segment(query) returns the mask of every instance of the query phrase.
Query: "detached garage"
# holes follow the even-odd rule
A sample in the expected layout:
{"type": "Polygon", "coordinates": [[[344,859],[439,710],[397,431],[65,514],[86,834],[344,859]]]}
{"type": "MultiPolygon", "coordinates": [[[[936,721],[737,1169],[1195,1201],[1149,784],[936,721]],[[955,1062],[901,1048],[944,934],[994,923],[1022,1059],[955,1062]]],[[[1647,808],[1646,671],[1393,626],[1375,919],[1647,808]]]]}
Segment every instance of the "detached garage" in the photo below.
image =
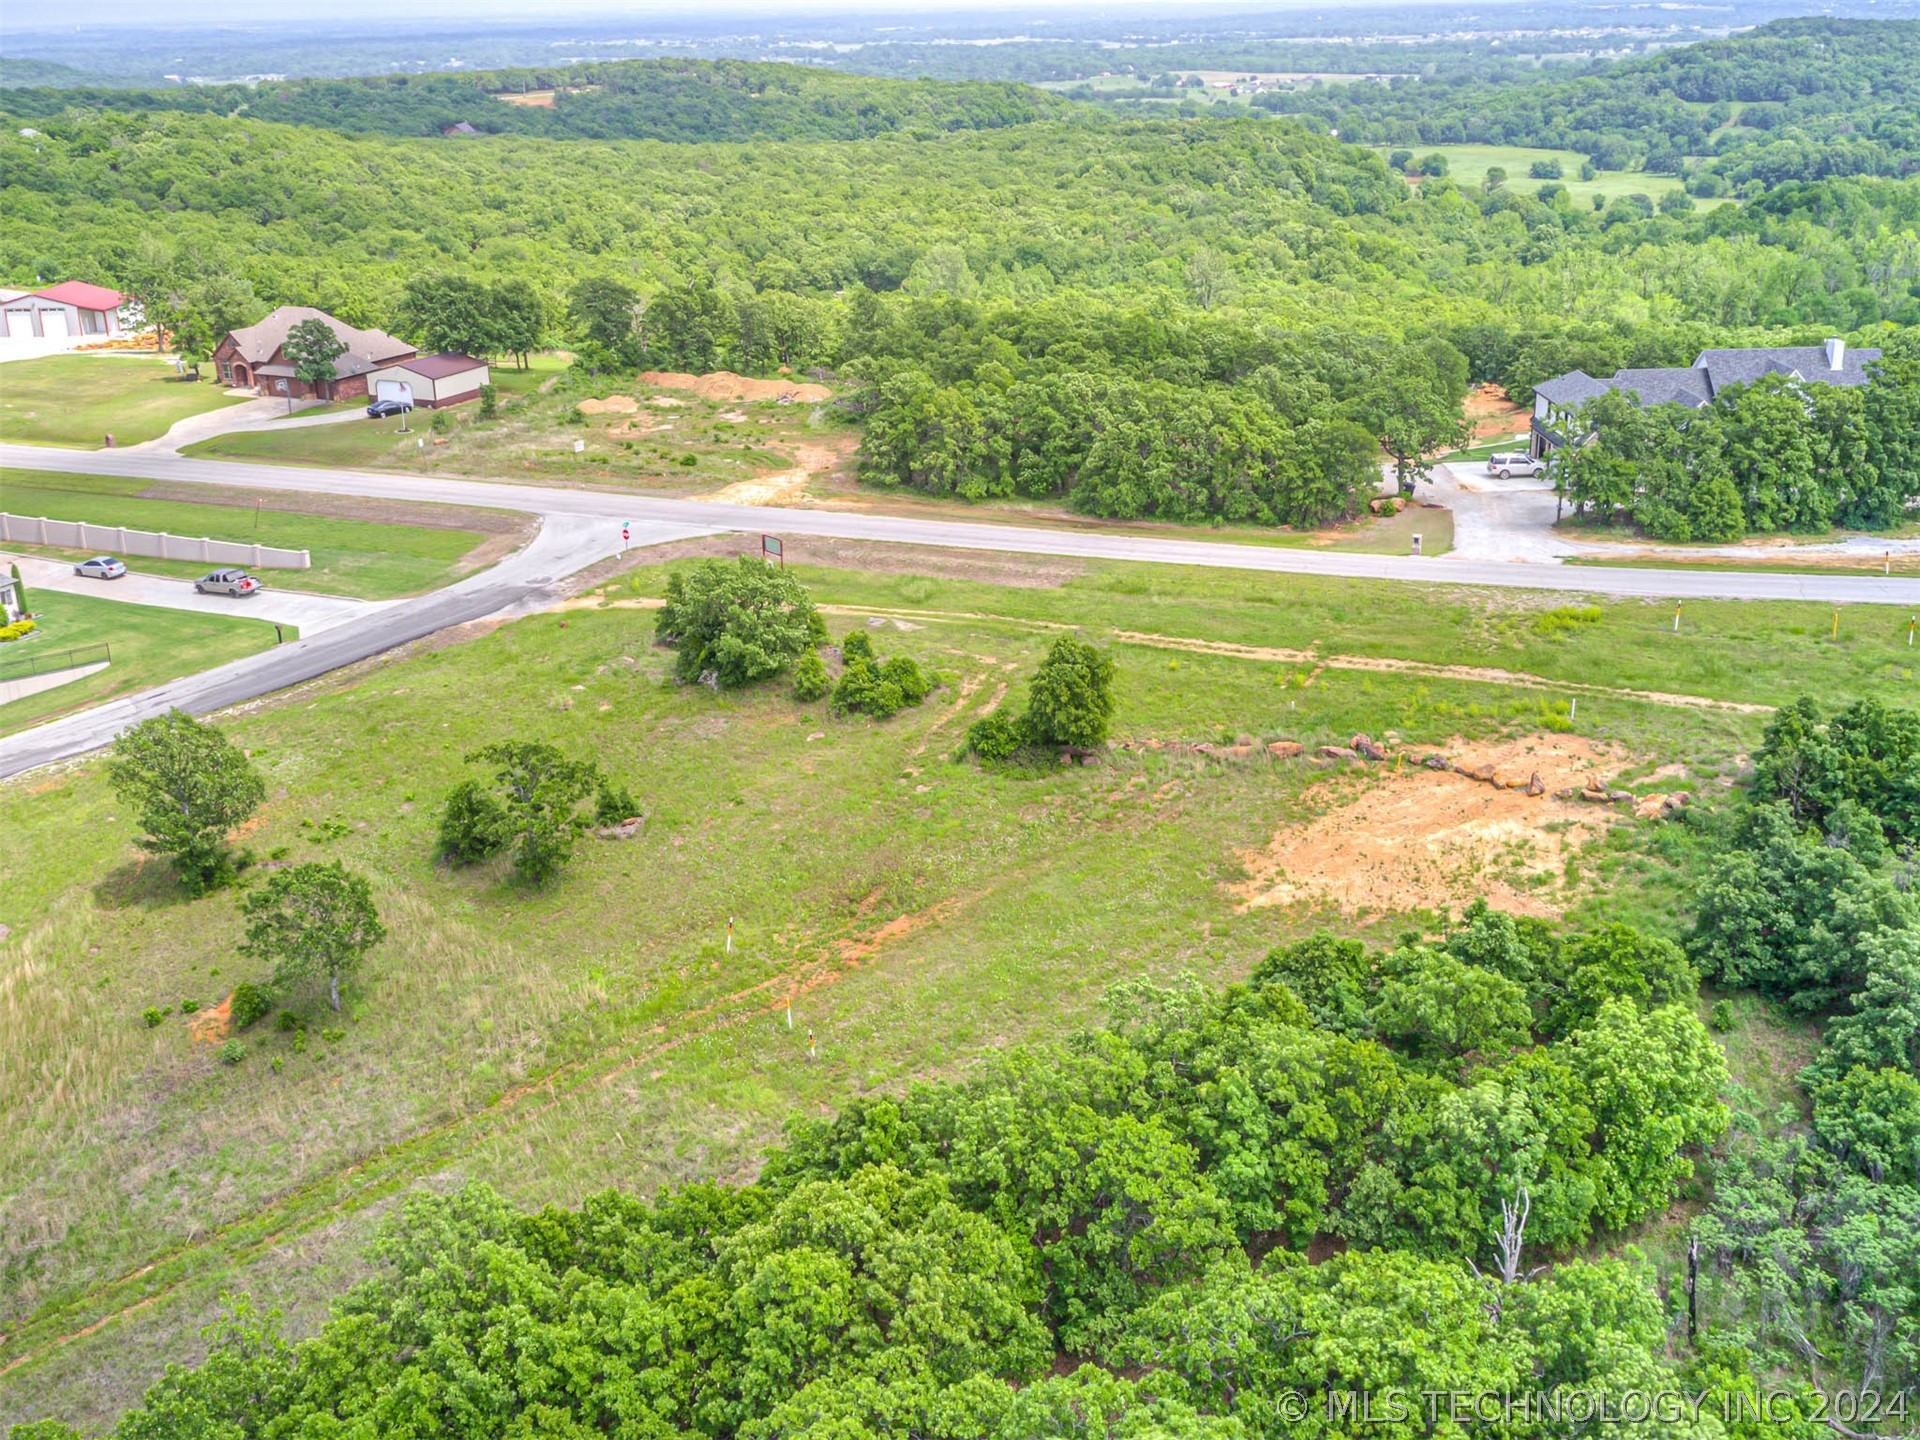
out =
{"type": "Polygon", "coordinates": [[[486,362],[455,352],[441,353],[393,362],[371,372],[368,377],[370,396],[376,400],[399,400],[423,408],[439,408],[477,398],[480,387],[489,383],[489,368],[486,362]]]}

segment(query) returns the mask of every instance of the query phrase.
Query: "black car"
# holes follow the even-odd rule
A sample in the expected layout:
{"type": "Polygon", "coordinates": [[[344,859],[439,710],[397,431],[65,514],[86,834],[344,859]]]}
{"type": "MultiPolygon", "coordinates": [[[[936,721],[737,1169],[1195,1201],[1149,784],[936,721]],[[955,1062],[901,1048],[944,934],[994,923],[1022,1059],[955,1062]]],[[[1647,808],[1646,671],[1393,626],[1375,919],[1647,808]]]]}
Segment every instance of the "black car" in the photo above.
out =
{"type": "Polygon", "coordinates": [[[409,413],[414,407],[410,401],[391,399],[381,399],[370,403],[366,409],[367,418],[384,418],[409,413]]]}

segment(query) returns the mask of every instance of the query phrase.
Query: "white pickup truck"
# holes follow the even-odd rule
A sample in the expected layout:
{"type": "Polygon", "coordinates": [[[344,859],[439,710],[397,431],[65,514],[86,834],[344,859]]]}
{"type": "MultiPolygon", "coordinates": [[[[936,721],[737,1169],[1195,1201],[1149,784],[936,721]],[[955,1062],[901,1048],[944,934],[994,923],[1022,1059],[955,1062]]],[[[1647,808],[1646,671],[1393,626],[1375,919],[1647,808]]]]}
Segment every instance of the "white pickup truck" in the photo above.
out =
{"type": "Polygon", "coordinates": [[[1494,453],[1487,460],[1487,473],[1491,476],[1504,479],[1518,477],[1531,478],[1542,474],[1546,468],[1544,460],[1534,458],[1525,452],[1494,453]]]}

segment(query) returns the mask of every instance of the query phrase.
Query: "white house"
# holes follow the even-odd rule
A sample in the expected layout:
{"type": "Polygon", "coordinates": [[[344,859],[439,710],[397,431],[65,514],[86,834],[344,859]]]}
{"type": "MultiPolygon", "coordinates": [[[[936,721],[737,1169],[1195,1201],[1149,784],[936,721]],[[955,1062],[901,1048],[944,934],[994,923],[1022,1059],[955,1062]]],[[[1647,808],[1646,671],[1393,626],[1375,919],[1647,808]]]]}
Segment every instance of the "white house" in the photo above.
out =
{"type": "Polygon", "coordinates": [[[0,624],[8,624],[20,618],[23,613],[18,584],[8,574],[0,573],[0,624]]]}
{"type": "Polygon", "coordinates": [[[72,279],[31,293],[13,295],[0,301],[0,334],[9,339],[104,339],[125,334],[119,313],[128,298],[115,290],[72,279]]]}
{"type": "Polygon", "coordinates": [[[422,408],[439,408],[477,398],[480,387],[489,383],[490,371],[486,362],[455,352],[440,353],[394,361],[371,372],[368,377],[369,393],[373,399],[403,400],[422,408]]]}

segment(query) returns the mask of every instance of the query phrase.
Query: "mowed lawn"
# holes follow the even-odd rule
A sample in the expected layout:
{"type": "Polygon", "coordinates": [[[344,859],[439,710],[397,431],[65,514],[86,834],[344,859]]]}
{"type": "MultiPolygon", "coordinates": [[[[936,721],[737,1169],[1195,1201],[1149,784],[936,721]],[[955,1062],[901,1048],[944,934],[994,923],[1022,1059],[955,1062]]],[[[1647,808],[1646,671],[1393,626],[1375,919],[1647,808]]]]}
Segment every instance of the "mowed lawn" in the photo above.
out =
{"type": "MultiPolygon", "coordinates": [[[[1797,693],[1912,695],[1913,669],[1885,612],[1861,608],[1840,646],[1821,640],[1819,606],[1698,606],[1676,639],[1661,605],[1628,603],[1569,618],[1567,598],[1119,565],[1005,566],[1012,584],[949,577],[935,554],[902,557],[917,574],[825,568],[796,544],[796,571],[835,612],[832,632],[866,631],[882,655],[909,653],[943,682],[926,704],[885,723],[836,718],[777,683],[730,695],[674,685],[642,601],[662,593],[658,566],[603,587],[608,606],[530,617],[463,644],[387,659],[222,722],[265,774],[269,799],[243,837],[260,860],[341,860],[371,877],[390,934],[336,1018],[310,993],[295,998],[305,1035],[257,1025],[231,1067],[189,1017],[254,976],[231,894],[190,901],[143,851],[97,760],[5,788],[11,870],[0,969],[14,988],[0,1060],[0,1266],[13,1279],[0,1306],[0,1360],[43,1354],[8,1378],[18,1404],[103,1413],[129,1401],[216,1311],[223,1288],[291,1298],[298,1330],[353,1276],[366,1226],[409,1186],[484,1178],[529,1208],[615,1185],[644,1194],[662,1181],[746,1176],[786,1120],[921,1077],[960,1074],[985,1051],[1097,1016],[1104,991],[1127,978],[1241,977],[1273,943],[1324,922],[1393,937],[1408,918],[1238,909],[1227,886],[1276,828],[1325,808],[1312,766],[1230,765],[1142,750],[1113,752],[1104,764],[1009,777],[952,759],[967,725],[994,706],[1017,706],[1044,646],[1067,626],[1110,648],[1119,666],[1117,736],[1130,741],[1391,735],[1399,748],[1572,725],[1553,691],[1465,676],[1351,669],[1170,646],[1169,639],[1499,668],[1545,678],[1776,703],[1797,693]],[[509,737],[551,741],[632,786],[647,822],[632,840],[585,839],[559,882],[532,892],[490,865],[453,873],[432,858],[439,807],[474,747],[509,737]],[[42,1346],[152,1294],[157,1301],[61,1349],[42,1346]]],[[[1587,692],[1576,731],[1654,762],[1681,759],[1711,798],[1757,741],[1765,715],[1587,692]]],[[[1632,913],[1664,862],[1632,851],[1591,913],[1632,913]]]]}
{"type": "MultiPolygon", "coordinates": [[[[147,498],[160,485],[141,479],[36,471],[0,470],[0,509],[20,514],[311,551],[312,569],[262,572],[268,583],[365,599],[386,599],[436,588],[464,572],[463,559],[488,539],[486,534],[454,524],[407,524],[350,518],[325,512],[354,504],[336,497],[307,497],[267,491],[257,496],[228,487],[205,487],[209,501],[147,498]]],[[[206,564],[123,556],[132,570],[191,579],[207,572],[206,564]]],[[[464,516],[479,524],[500,525],[501,519],[443,507],[409,506],[402,512],[447,521],[464,516]]],[[[13,548],[63,558],[87,558],[76,551],[17,545],[13,548]]]]}
{"type": "Polygon", "coordinates": [[[121,446],[155,439],[184,418],[239,403],[208,378],[197,382],[181,378],[170,361],[148,356],[71,354],[0,364],[0,441],[95,449],[102,448],[110,432],[121,446]]]}
{"type": "MultiPolygon", "coordinates": [[[[34,588],[28,597],[39,628],[28,637],[0,645],[0,680],[18,676],[30,659],[44,663],[66,650],[106,642],[111,648],[111,665],[89,677],[0,705],[0,734],[12,733],[57,716],[253,654],[276,644],[275,626],[265,621],[195,613],[34,588]]],[[[297,627],[282,625],[287,639],[297,638],[297,627]]]]}

